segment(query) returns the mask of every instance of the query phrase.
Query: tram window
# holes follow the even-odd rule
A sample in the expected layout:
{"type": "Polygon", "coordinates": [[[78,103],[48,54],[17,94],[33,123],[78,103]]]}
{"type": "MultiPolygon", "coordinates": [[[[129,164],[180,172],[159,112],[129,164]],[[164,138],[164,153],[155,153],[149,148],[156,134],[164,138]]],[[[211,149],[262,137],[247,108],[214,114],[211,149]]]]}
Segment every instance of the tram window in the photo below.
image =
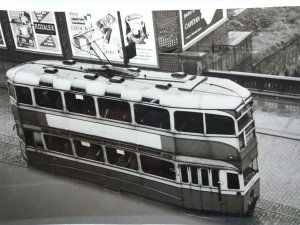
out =
{"type": "Polygon", "coordinates": [[[41,135],[40,133],[29,130],[24,129],[25,142],[26,146],[30,146],[39,148],[43,148],[43,145],[41,135]]]}
{"type": "Polygon", "coordinates": [[[63,109],[62,100],[60,92],[52,90],[42,89],[34,89],[34,92],[36,103],[39,106],[49,108],[62,110],[63,109]]]}
{"type": "Polygon", "coordinates": [[[190,112],[181,111],[177,111],[174,113],[175,123],[175,129],[178,131],[196,133],[204,133],[203,122],[203,115],[202,113],[190,112]]]}
{"type": "Polygon", "coordinates": [[[56,136],[48,135],[44,135],[44,137],[47,149],[49,150],[58,152],[66,154],[73,155],[71,143],[69,139],[64,138],[56,136]]]}
{"type": "Polygon", "coordinates": [[[195,167],[191,167],[191,173],[192,183],[195,184],[199,184],[198,177],[198,171],[196,170],[199,170],[195,167]]]}
{"type": "Polygon", "coordinates": [[[246,186],[250,180],[254,177],[257,172],[258,174],[258,167],[257,158],[255,158],[244,171],[243,173],[244,181],[244,185],[246,186]]]}
{"type": "Polygon", "coordinates": [[[209,186],[209,180],[208,169],[201,169],[201,181],[203,186],[209,186]]]}
{"type": "Polygon", "coordinates": [[[189,182],[188,179],[188,173],[187,166],[183,165],[179,168],[181,168],[181,178],[183,183],[188,183],[189,182]]]}
{"type": "Polygon", "coordinates": [[[107,159],[110,164],[119,166],[131,169],[136,170],[138,169],[137,158],[135,154],[131,152],[126,151],[110,147],[106,147],[106,149],[107,159]]]}
{"type": "Polygon", "coordinates": [[[30,89],[28,87],[16,86],[15,87],[17,98],[18,103],[29,104],[27,105],[32,105],[32,98],[30,89]]]}
{"type": "Polygon", "coordinates": [[[212,171],[212,186],[214,187],[218,187],[219,183],[218,185],[219,181],[219,171],[214,169],[212,171]]]}
{"type": "Polygon", "coordinates": [[[240,120],[239,118],[238,125],[239,130],[242,130],[249,122],[253,120],[252,113],[250,109],[240,120]]]}
{"type": "Polygon", "coordinates": [[[228,173],[227,174],[227,181],[228,189],[238,189],[240,188],[238,174],[228,173]]]}
{"type": "Polygon", "coordinates": [[[66,106],[67,110],[71,112],[89,115],[95,116],[96,114],[95,105],[93,97],[85,95],[76,94],[72,93],[65,93],[64,96],[65,96],[66,106]]]}
{"type": "Polygon", "coordinates": [[[104,160],[103,151],[101,146],[99,145],[98,145],[83,141],[74,140],[73,143],[74,141],[75,150],[78,157],[80,157],[97,161],[99,161],[103,162],[104,160]]]}
{"type": "Polygon", "coordinates": [[[115,100],[99,98],[98,101],[99,110],[100,116],[104,118],[122,121],[129,122],[131,122],[131,115],[130,106],[128,102],[119,101],[115,100]]]}
{"type": "Polygon", "coordinates": [[[206,133],[209,134],[220,134],[231,135],[235,134],[234,123],[233,119],[227,116],[218,115],[212,114],[207,114],[205,115],[206,119],[206,133]]]}
{"type": "Polygon", "coordinates": [[[8,83],[8,87],[9,95],[15,99],[16,99],[15,91],[14,90],[14,86],[10,83],[8,83]]]}
{"type": "Polygon", "coordinates": [[[140,156],[141,162],[142,170],[146,173],[152,174],[158,176],[170,179],[175,180],[175,168],[173,163],[155,158],[143,155],[140,156]]]}
{"type": "Polygon", "coordinates": [[[143,125],[160,128],[165,129],[170,129],[170,119],[169,112],[165,109],[149,106],[136,104],[134,107],[135,117],[135,118],[136,123],[143,125]]]}

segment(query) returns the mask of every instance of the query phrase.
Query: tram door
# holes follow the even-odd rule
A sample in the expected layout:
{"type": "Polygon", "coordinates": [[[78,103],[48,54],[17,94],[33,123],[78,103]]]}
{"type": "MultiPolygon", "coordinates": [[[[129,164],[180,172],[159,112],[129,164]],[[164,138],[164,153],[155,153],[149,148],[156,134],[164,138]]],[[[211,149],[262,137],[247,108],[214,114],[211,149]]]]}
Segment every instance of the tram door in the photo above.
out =
{"type": "Polygon", "coordinates": [[[201,193],[201,190],[199,176],[199,168],[193,166],[181,165],[180,168],[182,186],[182,190],[183,206],[189,208],[202,209],[203,207],[203,197],[201,193]]]}

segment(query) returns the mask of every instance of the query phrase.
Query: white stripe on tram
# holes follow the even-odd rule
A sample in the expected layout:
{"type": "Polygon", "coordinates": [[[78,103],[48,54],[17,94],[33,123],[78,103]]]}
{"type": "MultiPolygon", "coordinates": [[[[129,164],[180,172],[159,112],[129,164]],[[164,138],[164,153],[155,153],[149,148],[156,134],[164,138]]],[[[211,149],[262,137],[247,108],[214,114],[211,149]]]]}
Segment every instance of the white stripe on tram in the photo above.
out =
{"type": "Polygon", "coordinates": [[[121,141],[158,149],[162,149],[162,145],[160,135],[153,134],[119,127],[115,127],[110,125],[101,124],[85,121],[64,117],[48,114],[46,114],[47,123],[51,127],[62,129],[70,131],[78,132],[90,135],[121,141]]]}

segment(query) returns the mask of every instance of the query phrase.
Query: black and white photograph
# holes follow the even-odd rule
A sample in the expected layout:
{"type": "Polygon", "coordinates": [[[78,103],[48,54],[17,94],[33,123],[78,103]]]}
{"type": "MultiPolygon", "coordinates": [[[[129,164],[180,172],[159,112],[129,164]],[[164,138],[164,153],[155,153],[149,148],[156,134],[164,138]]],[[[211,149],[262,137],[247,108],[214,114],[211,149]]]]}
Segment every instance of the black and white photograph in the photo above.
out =
{"type": "Polygon", "coordinates": [[[40,2],[35,0],[16,0],[0,8],[0,225],[25,224],[134,224],[291,225],[300,224],[300,4],[296,1],[229,1],[213,0],[209,2],[193,0],[186,1],[174,0],[143,2],[136,0],[84,0],[56,0],[40,2]]]}

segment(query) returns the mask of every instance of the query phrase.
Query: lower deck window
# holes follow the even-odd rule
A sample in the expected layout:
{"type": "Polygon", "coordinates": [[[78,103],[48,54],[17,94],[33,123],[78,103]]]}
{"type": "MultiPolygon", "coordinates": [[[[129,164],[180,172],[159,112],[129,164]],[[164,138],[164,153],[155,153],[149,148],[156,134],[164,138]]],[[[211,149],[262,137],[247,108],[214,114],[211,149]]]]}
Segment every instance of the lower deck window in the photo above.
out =
{"type": "Polygon", "coordinates": [[[26,146],[29,146],[37,148],[43,148],[43,145],[41,135],[39,132],[32,131],[30,130],[24,129],[24,133],[25,141],[26,146]]]}
{"type": "Polygon", "coordinates": [[[142,170],[146,173],[170,179],[175,180],[175,168],[173,163],[163,160],[155,158],[149,156],[141,155],[140,160],[141,158],[141,162],[142,170]]]}
{"type": "Polygon", "coordinates": [[[209,178],[208,169],[201,169],[201,181],[203,186],[209,186],[209,178]]]}
{"type": "Polygon", "coordinates": [[[244,185],[246,186],[249,182],[258,172],[258,167],[257,158],[255,158],[244,171],[243,173],[244,181],[244,185]]]}
{"type": "Polygon", "coordinates": [[[228,189],[238,189],[240,188],[238,174],[228,173],[227,174],[227,183],[228,189]]]}
{"type": "Polygon", "coordinates": [[[62,153],[70,155],[73,155],[71,143],[69,139],[56,136],[48,135],[44,135],[44,137],[47,149],[53,151],[62,153]]]}
{"type": "Polygon", "coordinates": [[[187,166],[182,165],[180,168],[181,170],[181,178],[183,183],[188,183],[188,173],[187,166]]]}
{"type": "Polygon", "coordinates": [[[198,178],[198,169],[195,167],[191,167],[191,175],[192,183],[194,184],[198,184],[199,183],[198,178]]]}
{"type": "Polygon", "coordinates": [[[104,161],[104,157],[102,147],[99,145],[98,145],[83,141],[73,140],[74,143],[76,154],[79,158],[80,157],[97,161],[101,161],[102,162],[104,161]]]}
{"type": "Polygon", "coordinates": [[[218,187],[219,185],[219,171],[214,169],[212,171],[212,186],[214,187],[218,187]]]}
{"type": "Polygon", "coordinates": [[[106,149],[107,159],[110,164],[119,166],[127,168],[136,170],[138,169],[137,158],[135,154],[131,152],[118,149],[111,147],[106,147],[106,149]]]}

